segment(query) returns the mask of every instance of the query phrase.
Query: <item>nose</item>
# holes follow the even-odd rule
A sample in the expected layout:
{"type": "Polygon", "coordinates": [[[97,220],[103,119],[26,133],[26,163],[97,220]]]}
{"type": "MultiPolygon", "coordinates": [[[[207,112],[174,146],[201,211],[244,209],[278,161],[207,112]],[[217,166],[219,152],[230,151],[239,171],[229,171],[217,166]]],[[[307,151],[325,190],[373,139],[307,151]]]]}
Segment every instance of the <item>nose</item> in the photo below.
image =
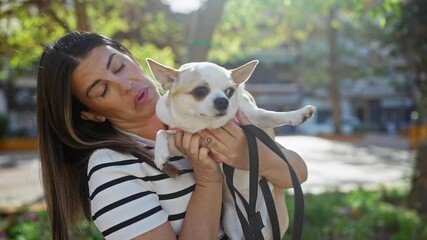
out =
{"type": "Polygon", "coordinates": [[[221,97],[219,97],[215,99],[213,103],[214,103],[214,107],[219,111],[224,111],[228,108],[229,102],[227,98],[221,97]]]}
{"type": "Polygon", "coordinates": [[[118,79],[118,81],[117,81],[120,88],[124,93],[126,93],[132,90],[133,88],[133,81],[128,79],[118,79]]]}

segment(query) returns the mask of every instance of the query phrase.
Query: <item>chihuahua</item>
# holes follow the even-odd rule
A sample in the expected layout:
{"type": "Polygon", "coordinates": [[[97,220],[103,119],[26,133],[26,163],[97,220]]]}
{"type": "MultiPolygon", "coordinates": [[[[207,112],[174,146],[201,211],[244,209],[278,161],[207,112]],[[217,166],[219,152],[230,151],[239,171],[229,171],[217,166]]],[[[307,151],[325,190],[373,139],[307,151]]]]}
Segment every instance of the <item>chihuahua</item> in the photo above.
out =
{"type": "MultiPolygon", "coordinates": [[[[237,68],[229,70],[211,62],[195,62],[184,64],[178,69],[163,65],[151,59],[146,60],[153,75],[167,92],[159,99],[156,108],[156,113],[160,120],[171,128],[176,128],[189,132],[195,133],[201,130],[219,128],[235,118],[238,111],[242,112],[252,124],[263,129],[269,129],[271,134],[272,128],[284,125],[298,125],[309,119],[316,110],[315,106],[309,105],[297,110],[288,112],[280,112],[270,111],[257,107],[251,95],[244,89],[244,84],[249,78],[258,64],[258,60],[251,61],[237,68]]],[[[223,190],[223,213],[222,218],[223,228],[227,236],[231,239],[245,239],[237,216],[234,201],[225,183],[223,190]]],[[[156,165],[160,170],[171,156],[183,156],[174,145],[173,130],[162,130],[157,133],[154,152],[156,165]]],[[[282,190],[269,183],[275,203],[282,237],[288,225],[288,217],[284,194],[282,190]]],[[[234,185],[244,196],[248,201],[249,195],[249,171],[236,169],[233,179],[234,185]]],[[[261,230],[265,239],[272,239],[271,226],[266,207],[262,197],[257,197],[257,210],[260,211],[265,227],[261,230]]]]}

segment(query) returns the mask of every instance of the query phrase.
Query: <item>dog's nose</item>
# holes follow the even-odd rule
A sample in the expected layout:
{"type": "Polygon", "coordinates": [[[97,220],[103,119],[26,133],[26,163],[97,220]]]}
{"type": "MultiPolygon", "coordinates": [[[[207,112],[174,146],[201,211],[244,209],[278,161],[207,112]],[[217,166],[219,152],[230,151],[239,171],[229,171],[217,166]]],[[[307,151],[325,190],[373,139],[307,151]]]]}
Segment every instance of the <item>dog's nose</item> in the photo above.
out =
{"type": "Polygon", "coordinates": [[[223,97],[219,97],[214,100],[214,106],[217,110],[221,111],[225,111],[228,107],[229,103],[228,99],[223,97]]]}

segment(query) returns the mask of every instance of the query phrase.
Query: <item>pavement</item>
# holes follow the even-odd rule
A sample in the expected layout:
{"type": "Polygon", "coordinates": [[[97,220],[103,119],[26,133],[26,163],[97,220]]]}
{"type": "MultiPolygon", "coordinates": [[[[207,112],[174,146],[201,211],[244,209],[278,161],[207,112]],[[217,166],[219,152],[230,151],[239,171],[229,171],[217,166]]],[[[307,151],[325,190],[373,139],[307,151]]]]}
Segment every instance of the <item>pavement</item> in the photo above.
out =
{"type": "Polygon", "coordinates": [[[13,211],[20,208],[42,204],[43,204],[43,192],[41,184],[40,164],[38,158],[38,154],[35,152],[0,152],[0,212],[6,212],[13,211]]]}
{"type": "Polygon", "coordinates": [[[409,150],[409,143],[407,139],[398,136],[390,135],[367,135],[362,139],[351,142],[331,140],[310,136],[281,136],[277,137],[277,141],[287,148],[296,152],[305,160],[308,170],[308,178],[306,182],[302,184],[303,193],[318,193],[337,190],[342,191],[346,191],[361,187],[365,188],[394,187],[408,186],[412,171],[415,159],[415,150],[409,150]]]}
{"type": "MultiPolygon", "coordinates": [[[[360,187],[370,188],[394,186],[400,186],[408,184],[411,171],[415,157],[415,152],[408,149],[409,144],[407,139],[393,135],[369,134],[358,140],[348,141],[340,141],[311,136],[298,135],[284,136],[278,136],[277,141],[287,148],[295,151],[305,160],[309,173],[308,179],[302,186],[304,193],[320,193],[325,191],[338,190],[344,191],[360,187]]],[[[25,207],[43,207],[43,193],[41,185],[40,165],[37,152],[0,152],[0,212],[10,212],[25,207]]]]}

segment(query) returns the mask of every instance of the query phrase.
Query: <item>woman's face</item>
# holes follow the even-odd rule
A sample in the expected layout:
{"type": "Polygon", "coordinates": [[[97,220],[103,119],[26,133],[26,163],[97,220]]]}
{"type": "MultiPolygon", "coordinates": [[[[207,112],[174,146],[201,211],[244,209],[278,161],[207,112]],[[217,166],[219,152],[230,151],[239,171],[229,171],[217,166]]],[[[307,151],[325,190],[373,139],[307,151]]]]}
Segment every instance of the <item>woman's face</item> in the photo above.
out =
{"type": "Polygon", "coordinates": [[[89,111],[81,113],[81,117],[86,120],[96,121],[101,122],[107,119],[115,126],[124,129],[130,128],[142,124],[152,118],[155,114],[155,106],[160,96],[158,90],[153,82],[129,56],[120,52],[109,46],[100,46],[93,49],[79,64],[73,73],[71,85],[73,95],[89,108],[89,111]]]}

